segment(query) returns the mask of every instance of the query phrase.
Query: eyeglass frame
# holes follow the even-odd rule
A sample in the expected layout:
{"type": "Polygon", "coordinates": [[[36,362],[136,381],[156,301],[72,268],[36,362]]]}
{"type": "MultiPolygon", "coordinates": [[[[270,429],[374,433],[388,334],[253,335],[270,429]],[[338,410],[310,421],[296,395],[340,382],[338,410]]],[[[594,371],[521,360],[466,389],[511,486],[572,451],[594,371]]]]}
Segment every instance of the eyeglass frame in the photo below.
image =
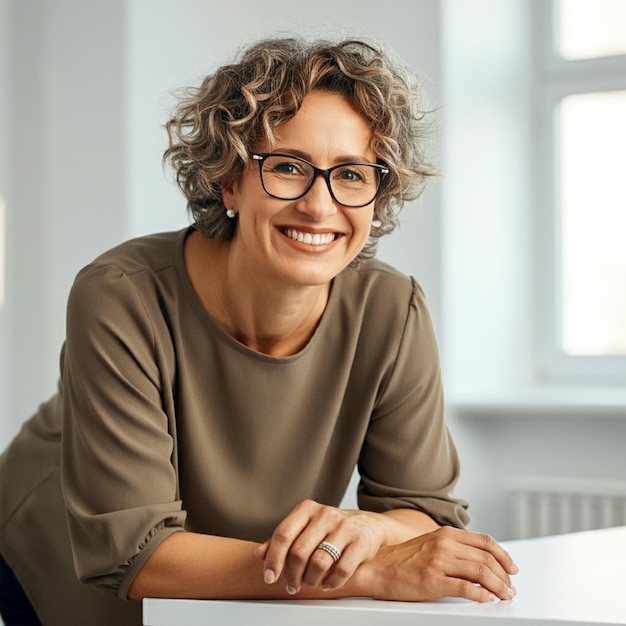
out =
{"type": "Polygon", "coordinates": [[[330,194],[333,200],[342,206],[349,208],[362,208],[369,205],[375,200],[379,193],[385,176],[390,172],[389,168],[384,165],[364,162],[353,162],[341,163],[326,169],[319,168],[314,165],[305,159],[291,154],[277,153],[257,152],[250,155],[252,159],[257,161],[259,165],[259,173],[263,189],[268,196],[281,200],[297,200],[305,196],[312,186],[318,176],[321,176],[325,181],[330,194]],[[296,160],[304,163],[313,169],[313,174],[304,191],[298,196],[291,198],[286,198],[274,195],[267,190],[263,176],[263,163],[269,157],[283,157],[296,160]],[[332,189],[330,178],[331,174],[334,170],[351,165],[361,165],[373,167],[378,173],[378,185],[375,193],[372,199],[366,203],[358,205],[350,205],[340,202],[336,197],[332,189]]]}

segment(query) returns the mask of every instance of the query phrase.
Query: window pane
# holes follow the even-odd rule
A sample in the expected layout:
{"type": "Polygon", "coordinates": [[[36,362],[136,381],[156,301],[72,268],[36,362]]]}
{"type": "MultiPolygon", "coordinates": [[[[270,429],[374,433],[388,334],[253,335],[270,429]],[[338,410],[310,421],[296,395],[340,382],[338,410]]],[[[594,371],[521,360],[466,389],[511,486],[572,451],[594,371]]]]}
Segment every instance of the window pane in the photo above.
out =
{"type": "Polygon", "coordinates": [[[626,54],[626,0],[560,0],[559,14],[560,54],[567,59],[592,58],[622,54],[626,54]]]}
{"type": "Polygon", "coordinates": [[[609,355],[626,354],[626,90],[568,96],[561,103],[561,220],[562,252],[562,339],[564,352],[573,355],[609,355]]]}

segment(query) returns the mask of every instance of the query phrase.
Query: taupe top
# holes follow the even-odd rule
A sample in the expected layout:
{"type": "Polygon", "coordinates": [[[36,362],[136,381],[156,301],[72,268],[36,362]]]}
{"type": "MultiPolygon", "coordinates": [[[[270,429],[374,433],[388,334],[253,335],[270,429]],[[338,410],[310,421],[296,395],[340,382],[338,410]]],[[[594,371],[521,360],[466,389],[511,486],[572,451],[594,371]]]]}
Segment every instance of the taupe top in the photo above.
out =
{"type": "Polygon", "coordinates": [[[226,334],[207,313],[194,290],[184,265],[183,248],[187,230],[134,239],[102,255],[78,274],[69,298],[66,339],[59,392],[27,423],[0,461],[2,497],[0,549],[46,624],[140,623],[140,603],[125,601],[131,581],[156,547],[170,534],[185,530],[262,541],[297,503],[306,498],[338,506],[356,464],[360,470],[359,507],[375,511],[406,507],[424,510],[441,523],[462,527],[467,521],[466,504],[450,495],[460,469],[456,453],[445,426],[437,347],[423,295],[415,281],[374,260],[344,271],[335,279],[325,313],[309,343],[296,355],[277,358],[253,351],[226,334]],[[75,568],[84,586],[74,580],[70,544],[75,568]],[[69,532],[66,526],[61,491],[65,499],[69,532]]]}

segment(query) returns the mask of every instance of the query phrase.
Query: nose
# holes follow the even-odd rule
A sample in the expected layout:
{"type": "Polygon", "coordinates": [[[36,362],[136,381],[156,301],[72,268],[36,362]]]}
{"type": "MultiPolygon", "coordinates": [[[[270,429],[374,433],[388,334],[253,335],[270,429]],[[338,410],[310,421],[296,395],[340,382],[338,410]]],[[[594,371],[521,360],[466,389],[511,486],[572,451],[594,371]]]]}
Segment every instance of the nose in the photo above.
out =
{"type": "Polygon", "coordinates": [[[333,198],[330,191],[327,180],[322,176],[318,174],[306,194],[296,201],[296,206],[297,210],[308,215],[316,221],[321,221],[337,212],[337,204],[333,198]]]}

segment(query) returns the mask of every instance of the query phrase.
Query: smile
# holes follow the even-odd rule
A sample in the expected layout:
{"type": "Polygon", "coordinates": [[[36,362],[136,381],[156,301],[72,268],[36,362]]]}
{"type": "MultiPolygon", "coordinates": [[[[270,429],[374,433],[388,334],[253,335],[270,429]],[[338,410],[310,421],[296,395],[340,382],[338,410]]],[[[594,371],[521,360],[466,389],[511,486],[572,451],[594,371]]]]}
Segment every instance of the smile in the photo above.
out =
{"type": "Polygon", "coordinates": [[[281,229],[284,235],[293,240],[302,243],[310,245],[327,245],[336,239],[336,233],[316,233],[302,232],[292,228],[281,229]]]}

